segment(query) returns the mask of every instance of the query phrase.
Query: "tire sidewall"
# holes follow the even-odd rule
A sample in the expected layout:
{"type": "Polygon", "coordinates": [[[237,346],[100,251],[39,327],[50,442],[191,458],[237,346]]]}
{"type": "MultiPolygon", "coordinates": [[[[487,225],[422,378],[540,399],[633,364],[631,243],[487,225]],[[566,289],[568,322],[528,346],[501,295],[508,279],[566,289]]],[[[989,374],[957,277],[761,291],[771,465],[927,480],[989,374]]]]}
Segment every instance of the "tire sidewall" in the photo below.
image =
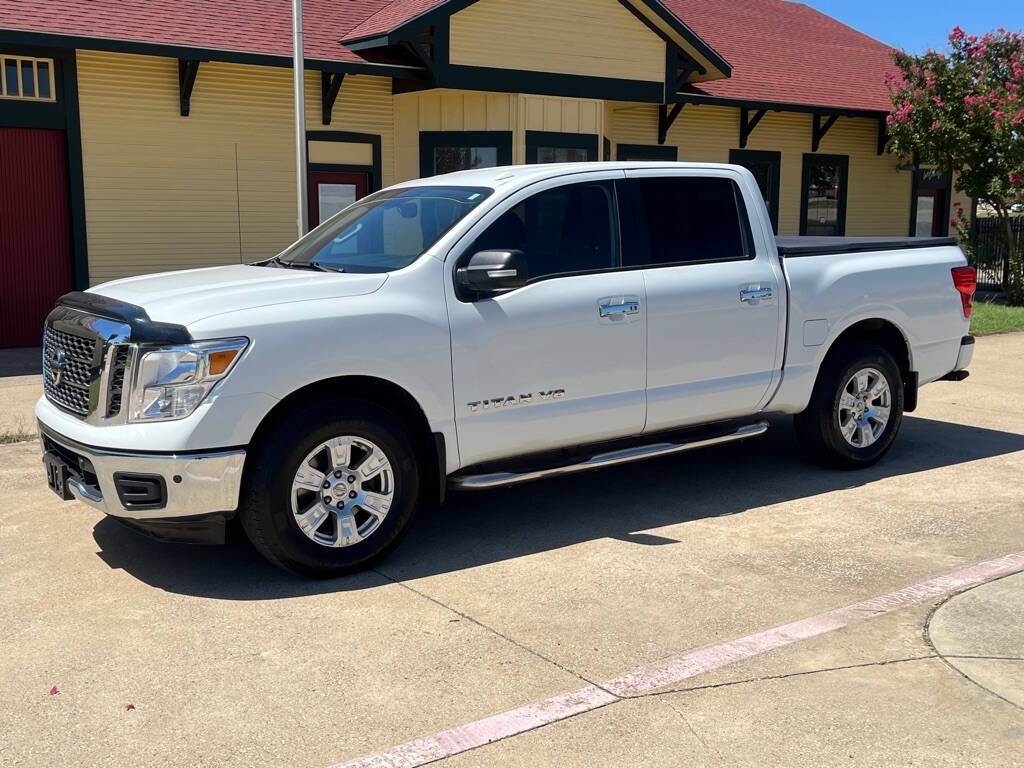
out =
{"type": "Polygon", "coordinates": [[[407,529],[419,500],[419,474],[412,446],[400,422],[389,412],[369,402],[354,400],[338,400],[307,405],[291,415],[268,434],[246,480],[251,484],[250,507],[243,513],[253,517],[267,546],[285,567],[305,575],[327,577],[364,569],[381,559],[394,548],[407,529]],[[351,436],[363,438],[377,445],[387,457],[395,474],[395,494],[387,515],[378,528],[364,540],[347,547],[333,548],[318,544],[306,536],[299,527],[291,506],[291,490],[295,474],[301,462],[319,445],[338,436],[351,436]]]}

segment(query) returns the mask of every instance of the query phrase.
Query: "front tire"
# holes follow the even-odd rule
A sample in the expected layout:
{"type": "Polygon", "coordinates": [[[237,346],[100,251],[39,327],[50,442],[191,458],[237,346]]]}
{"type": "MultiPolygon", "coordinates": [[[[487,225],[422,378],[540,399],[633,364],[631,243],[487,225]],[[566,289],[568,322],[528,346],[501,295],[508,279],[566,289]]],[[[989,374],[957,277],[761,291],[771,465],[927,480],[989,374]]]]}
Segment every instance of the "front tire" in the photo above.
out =
{"type": "Polygon", "coordinates": [[[392,413],[370,402],[354,399],[333,399],[308,402],[278,421],[265,433],[247,465],[239,517],[250,541],[267,560],[291,573],[317,578],[328,578],[364,570],[386,557],[397,545],[408,528],[419,501],[420,478],[415,453],[406,430],[392,413]]]}
{"type": "Polygon", "coordinates": [[[816,461],[842,469],[861,469],[873,465],[891,448],[901,426],[904,406],[904,386],[900,369],[890,353],[881,346],[865,342],[850,342],[830,352],[820,374],[807,409],[795,417],[795,427],[805,452],[816,461]]]}

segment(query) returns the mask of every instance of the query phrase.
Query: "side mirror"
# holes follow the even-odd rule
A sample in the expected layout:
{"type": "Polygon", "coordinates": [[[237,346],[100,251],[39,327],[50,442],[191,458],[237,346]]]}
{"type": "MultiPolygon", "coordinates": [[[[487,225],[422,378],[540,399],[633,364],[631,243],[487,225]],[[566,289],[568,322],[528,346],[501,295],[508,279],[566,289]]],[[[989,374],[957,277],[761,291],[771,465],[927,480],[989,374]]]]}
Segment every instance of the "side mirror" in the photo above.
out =
{"type": "Polygon", "coordinates": [[[466,265],[457,270],[457,280],[460,287],[466,291],[482,295],[493,295],[519,288],[526,284],[528,277],[527,265],[522,251],[514,250],[489,250],[475,253],[466,265]]]}

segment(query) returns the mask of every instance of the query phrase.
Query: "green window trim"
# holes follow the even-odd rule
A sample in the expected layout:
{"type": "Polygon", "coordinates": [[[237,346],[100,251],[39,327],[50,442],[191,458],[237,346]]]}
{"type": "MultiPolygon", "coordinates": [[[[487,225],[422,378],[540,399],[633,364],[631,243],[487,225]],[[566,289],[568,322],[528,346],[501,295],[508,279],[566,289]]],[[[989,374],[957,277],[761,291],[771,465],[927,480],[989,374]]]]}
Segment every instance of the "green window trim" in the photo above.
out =
{"type": "Polygon", "coordinates": [[[434,177],[434,153],[437,148],[492,148],[496,150],[497,166],[512,165],[513,135],[511,131],[424,131],[419,133],[420,139],[420,178],[434,177]]]}
{"type": "Polygon", "coordinates": [[[836,236],[845,236],[846,228],[848,190],[849,174],[849,157],[845,155],[835,155],[809,154],[803,155],[799,233],[802,237],[807,235],[807,220],[809,205],[808,195],[811,171],[816,166],[822,166],[833,165],[838,167],[840,176],[837,190],[836,223],[836,236]]]}
{"type": "Polygon", "coordinates": [[[616,152],[617,161],[667,161],[676,162],[678,158],[678,148],[674,145],[650,145],[618,144],[616,152]]]}
{"type": "Polygon", "coordinates": [[[538,131],[526,131],[526,163],[531,164],[538,164],[538,151],[543,147],[550,147],[562,149],[582,149],[587,151],[589,162],[598,161],[601,156],[599,152],[599,136],[595,134],[584,134],[538,131]]]}

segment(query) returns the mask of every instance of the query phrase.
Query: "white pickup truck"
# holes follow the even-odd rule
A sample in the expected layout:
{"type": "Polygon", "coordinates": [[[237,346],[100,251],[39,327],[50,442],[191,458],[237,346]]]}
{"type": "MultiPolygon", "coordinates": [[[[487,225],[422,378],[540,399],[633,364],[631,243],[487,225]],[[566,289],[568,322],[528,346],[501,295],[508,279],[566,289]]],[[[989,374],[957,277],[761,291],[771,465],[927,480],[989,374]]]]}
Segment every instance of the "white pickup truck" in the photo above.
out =
{"type": "Polygon", "coordinates": [[[869,466],[889,449],[921,385],[941,378],[964,379],[974,346],[968,330],[976,277],[953,239],[776,238],[754,177],[738,166],[671,163],[600,163],[479,169],[397,185],[356,202],[270,261],[123,279],[63,297],[45,323],[44,394],[36,408],[49,484],[64,499],[78,499],[156,536],[174,540],[222,540],[225,521],[237,515],[254,545],[273,563],[298,573],[322,578],[366,568],[393,549],[420,506],[442,502],[446,488],[485,489],[748,438],[766,431],[766,413],[793,413],[800,438],[813,456],[847,469],[869,466]]]}

